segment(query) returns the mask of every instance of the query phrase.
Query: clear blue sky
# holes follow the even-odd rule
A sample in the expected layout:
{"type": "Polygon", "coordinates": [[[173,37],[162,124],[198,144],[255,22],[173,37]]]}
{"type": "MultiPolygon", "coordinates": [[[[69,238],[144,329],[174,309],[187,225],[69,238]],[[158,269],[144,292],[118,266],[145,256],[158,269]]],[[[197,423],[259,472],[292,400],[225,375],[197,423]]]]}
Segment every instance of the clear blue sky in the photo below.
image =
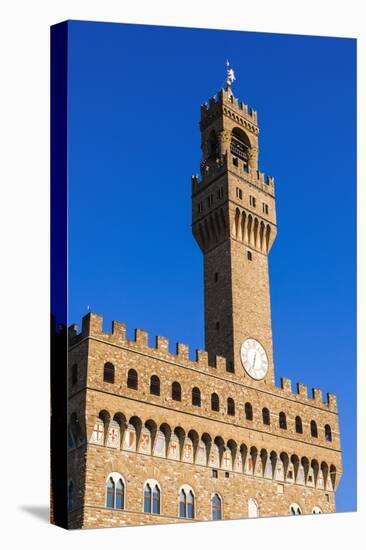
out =
{"type": "Polygon", "coordinates": [[[258,111],[260,130],[259,169],[276,177],[278,236],[270,255],[271,298],[276,379],[285,376],[309,386],[338,394],[344,467],[344,473],[337,495],[337,511],[351,511],[356,509],[356,469],[355,202],[355,116],[356,40],[253,33],[78,22],[71,22],[69,36],[69,323],[80,322],[88,307],[104,316],[106,330],[114,318],[127,323],[129,338],[137,326],[149,331],[151,345],[156,334],[169,336],[172,351],[177,340],[190,344],[192,357],[196,348],[203,348],[203,278],[201,253],[191,234],[191,174],[199,171],[200,153],[199,106],[224,85],[226,58],[230,60],[238,76],[233,88],[235,95],[258,111]]]}

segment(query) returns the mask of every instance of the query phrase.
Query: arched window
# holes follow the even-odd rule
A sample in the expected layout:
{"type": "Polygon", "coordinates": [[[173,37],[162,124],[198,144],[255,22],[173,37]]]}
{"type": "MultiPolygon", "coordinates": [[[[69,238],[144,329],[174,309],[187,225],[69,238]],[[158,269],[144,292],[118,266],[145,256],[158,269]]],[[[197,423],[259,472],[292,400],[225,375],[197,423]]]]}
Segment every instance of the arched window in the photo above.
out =
{"type": "Polygon", "coordinates": [[[73,508],[74,488],[73,482],[74,481],[70,480],[68,486],[68,493],[67,508],[69,512],[72,511],[73,508]]]}
{"type": "Polygon", "coordinates": [[[290,514],[295,515],[301,515],[302,513],[300,506],[296,503],[292,503],[290,506],[289,510],[290,514]]]}
{"type": "Polygon", "coordinates": [[[114,498],[115,488],[115,484],[111,476],[108,480],[107,485],[107,499],[106,497],[107,504],[107,508],[114,508],[114,498]]]}
{"type": "Polygon", "coordinates": [[[231,141],[230,150],[233,156],[240,159],[244,161],[244,165],[246,168],[249,160],[250,141],[244,131],[239,128],[234,128],[231,135],[231,141]]]}
{"type": "Polygon", "coordinates": [[[115,369],[113,364],[109,362],[106,362],[104,366],[104,376],[103,378],[104,382],[110,383],[114,383],[115,377],[115,369]]]}
{"type": "Polygon", "coordinates": [[[245,416],[246,420],[248,420],[252,421],[253,419],[253,409],[251,403],[247,402],[246,404],[245,402],[245,416]]]}
{"type": "Polygon", "coordinates": [[[183,488],[180,492],[179,497],[179,517],[181,517],[185,518],[186,516],[186,506],[187,502],[185,490],[184,492],[183,488]]]}
{"type": "Polygon", "coordinates": [[[187,517],[193,520],[195,511],[194,502],[194,495],[192,490],[190,491],[189,492],[187,498],[187,517]]]}
{"type": "Polygon", "coordinates": [[[329,473],[331,482],[333,489],[334,490],[335,490],[337,478],[337,473],[336,468],[333,464],[330,466],[329,473]]]}
{"type": "Polygon", "coordinates": [[[235,416],[235,403],[233,399],[232,398],[228,398],[227,401],[227,414],[231,416],[235,416]]]}
{"type": "Polygon", "coordinates": [[[160,380],[158,376],[154,375],[152,375],[150,381],[150,392],[151,394],[159,396],[160,394],[160,380]]]}
{"type": "Polygon", "coordinates": [[[263,424],[266,425],[270,425],[270,413],[268,408],[263,408],[262,411],[263,424]]]}
{"type": "Polygon", "coordinates": [[[200,407],[201,405],[201,393],[199,389],[200,388],[194,387],[192,390],[192,405],[200,407]]]}
{"type": "Polygon", "coordinates": [[[118,472],[114,472],[109,475],[107,480],[106,489],[106,507],[116,509],[124,509],[125,499],[125,487],[124,482],[121,476],[118,472]]]}
{"type": "Polygon", "coordinates": [[[284,412],[280,412],[279,415],[279,427],[284,430],[287,429],[287,423],[286,416],[284,412]]]}
{"type": "Polygon", "coordinates": [[[153,489],[153,505],[152,510],[154,514],[160,514],[160,490],[158,486],[156,484],[155,487],[153,489]]]}
{"type": "Polygon", "coordinates": [[[330,427],[327,423],[324,428],[325,434],[325,440],[329,442],[333,441],[332,440],[332,432],[330,427]]]}
{"type": "Polygon", "coordinates": [[[78,380],[78,366],[77,364],[73,364],[72,366],[71,373],[71,381],[72,385],[76,385],[78,380]]]}
{"type": "Polygon", "coordinates": [[[215,393],[214,392],[211,396],[211,407],[212,411],[219,411],[220,407],[219,396],[215,393]]]}
{"type": "Polygon", "coordinates": [[[250,518],[259,517],[259,512],[258,505],[255,499],[251,498],[248,501],[248,517],[250,518]]]}
{"type": "Polygon", "coordinates": [[[317,424],[316,423],[314,420],[312,420],[310,425],[311,431],[311,436],[315,438],[319,437],[318,436],[317,424]]]}
{"type": "Polygon", "coordinates": [[[136,390],[138,389],[138,375],[136,371],[137,370],[131,369],[128,371],[127,386],[128,388],[136,390]]]}
{"type": "Polygon", "coordinates": [[[221,499],[218,494],[214,494],[211,500],[212,512],[212,520],[221,520],[222,518],[222,504],[221,499]]]}
{"type": "Polygon", "coordinates": [[[150,485],[148,483],[145,485],[144,492],[144,512],[147,513],[151,513],[151,499],[152,493],[150,485]]]}
{"type": "Polygon", "coordinates": [[[302,434],[303,433],[302,420],[300,416],[296,416],[295,421],[295,425],[296,433],[302,434]]]}
{"type": "Polygon", "coordinates": [[[118,509],[123,509],[124,507],[124,486],[122,480],[120,479],[117,483],[116,488],[116,492],[115,507],[118,509]]]}
{"type": "Polygon", "coordinates": [[[185,486],[180,490],[179,497],[179,517],[193,519],[195,511],[194,499],[195,499],[193,491],[189,486],[185,486]]]}
{"type": "Polygon", "coordinates": [[[160,514],[161,502],[161,493],[159,485],[157,481],[153,480],[148,480],[145,485],[144,490],[144,512],[147,513],[160,514]]]}
{"type": "Polygon", "coordinates": [[[172,387],[172,399],[176,401],[181,401],[181,385],[177,382],[173,382],[172,387]]]}
{"type": "Polygon", "coordinates": [[[318,506],[314,506],[312,510],[312,513],[315,514],[320,514],[322,513],[322,509],[318,506]]]}

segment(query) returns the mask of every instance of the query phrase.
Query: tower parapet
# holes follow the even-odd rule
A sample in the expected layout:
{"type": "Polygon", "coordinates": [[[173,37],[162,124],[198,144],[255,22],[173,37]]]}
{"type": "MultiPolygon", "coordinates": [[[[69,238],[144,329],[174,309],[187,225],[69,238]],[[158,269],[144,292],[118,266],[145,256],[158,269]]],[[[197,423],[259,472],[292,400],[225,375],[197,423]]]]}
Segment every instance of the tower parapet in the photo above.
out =
{"type": "Polygon", "coordinates": [[[257,111],[234,97],[231,87],[227,87],[226,89],[221,89],[216,95],[211,97],[208,102],[203,103],[201,106],[201,129],[203,129],[212,122],[213,118],[220,112],[226,115],[245,127],[252,127],[253,131],[259,133],[258,124],[258,118],[257,111]]]}
{"type": "Polygon", "coordinates": [[[201,177],[197,174],[191,175],[192,187],[192,195],[194,196],[209,185],[214,180],[218,178],[227,171],[231,172],[236,176],[240,178],[250,185],[253,185],[263,192],[275,197],[274,181],[274,177],[266,174],[258,170],[253,171],[248,165],[244,170],[244,164],[238,160],[235,162],[235,157],[229,157],[226,152],[221,158],[216,159],[216,163],[212,164],[203,162],[200,167],[201,177]]]}

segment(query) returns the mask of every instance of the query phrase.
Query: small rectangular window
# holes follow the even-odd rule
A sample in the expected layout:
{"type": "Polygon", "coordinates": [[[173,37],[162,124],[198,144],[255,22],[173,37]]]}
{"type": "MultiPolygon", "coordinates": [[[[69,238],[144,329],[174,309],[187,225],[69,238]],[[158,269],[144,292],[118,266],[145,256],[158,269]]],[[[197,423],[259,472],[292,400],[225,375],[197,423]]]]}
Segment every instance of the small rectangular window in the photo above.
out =
{"type": "Polygon", "coordinates": [[[215,272],[214,277],[214,282],[217,282],[218,280],[218,272],[215,272]]]}
{"type": "Polygon", "coordinates": [[[218,199],[222,199],[223,197],[223,187],[221,187],[218,189],[217,196],[218,194],[218,199]]]}
{"type": "Polygon", "coordinates": [[[252,253],[251,251],[247,251],[247,257],[249,261],[252,261],[252,253]]]}
{"type": "Polygon", "coordinates": [[[249,173],[249,167],[248,163],[244,162],[243,167],[244,174],[245,173],[249,173]]]}
{"type": "Polygon", "coordinates": [[[203,209],[203,204],[201,200],[197,205],[197,207],[198,213],[202,213],[203,209]]]}
{"type": "Polygon", "coordinates": [[[218,477],[218,472],[215,468],[214,470],[213,468],[211,477],[217,479],[218,477]]]}
{"type": "Polygon", "coordinates": [[[234,157],[233,156],[232,162],[233,160],[233,165],[237,167],[238,167],[238,158],[234,157]]]}
{"type": "Polygon", "coordinates": [[[225,478],[229,478],[230,476],[229,472],[225,472],[225,478]]]}
{"type": "Polygon", "coordinates": [[[268,215],[269,211],[269,208],[267,204],[265,203],[262,204],[263,213],[268,215]]]}
{"type": "Polygon", "coordinates": [[[241,189],[237,187],[236,189],[236,193],[237,199],[238,197],[241,201],[242,199],[242,191],[241,189]]]}
{"type": "Polygon", "coordinates": [[[211,207],[213,203],[213,196],[212,194],[207,197],[208,207],[211,207]]]}

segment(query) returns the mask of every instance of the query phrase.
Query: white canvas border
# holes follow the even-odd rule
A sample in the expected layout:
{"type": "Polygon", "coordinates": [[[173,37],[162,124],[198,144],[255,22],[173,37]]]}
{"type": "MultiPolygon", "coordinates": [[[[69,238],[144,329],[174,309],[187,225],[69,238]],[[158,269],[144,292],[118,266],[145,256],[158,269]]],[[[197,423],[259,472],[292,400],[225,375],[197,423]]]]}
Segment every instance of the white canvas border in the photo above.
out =
{"type": "Polygon", "coordinates": [[[365,280],[364,257],[364,182],[365,172],[363,153],[365,149],[365,53],[366,40],[362,14],[363,2],[350,0],[346,3],[337,1],[240,1],[232,0],[229,4],[216,1],[187,2],[176,4],[167,1],[105,2],[74,0],[45,2],[35,0],[3,3],[1,42],[2,62],[1,108],[2,160],[2,203],[0,224],[2,239],[1,301],[2,365],[2,396],[5,433],[3,437],[1,498],[2,540],[8,540],[11,547],[33,544],[40,548],[87,547],[91,550],[114,545],[185,549],[190,545],[246,547],[250,544],[258,548],[341,548],[360,536],[365,512],[365,450],[364,397],[365,377],[361,366],[366,363],[363,339],[365,291],[361,282],[365,280]],[[47,524],[45,517],[49,490],[48,476],[49,460],[49,380],[48,373],[49,351],[48,298],[49,274],[49,25],[69,18],[88,20],[154,24],[353,37],[358,38],[358,363],[358,481],[359,493],[357,513],[295,518],[282,518],[152,527],[67,532],[47,524]]]}

